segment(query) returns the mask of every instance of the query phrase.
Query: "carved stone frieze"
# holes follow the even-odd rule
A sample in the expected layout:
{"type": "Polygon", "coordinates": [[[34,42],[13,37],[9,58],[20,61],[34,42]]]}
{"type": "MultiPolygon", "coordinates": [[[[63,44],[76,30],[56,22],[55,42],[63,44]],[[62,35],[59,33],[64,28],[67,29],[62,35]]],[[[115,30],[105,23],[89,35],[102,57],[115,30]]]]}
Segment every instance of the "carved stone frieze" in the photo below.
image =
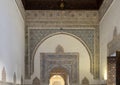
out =
{"type": "Polygon", "coordinates": [[[26,11],[26,22],[28,23],[26,23],[28,27],[72,27],[87,26],[85,25],[90,26],[94,26],[98,25],[98,12],[96,11],[51,11],[45,10],[47,11],[38,10],[40,11],[36,10],[38,11],[32,10],[33,11],[29,10],[31,11],[26,11]]]}

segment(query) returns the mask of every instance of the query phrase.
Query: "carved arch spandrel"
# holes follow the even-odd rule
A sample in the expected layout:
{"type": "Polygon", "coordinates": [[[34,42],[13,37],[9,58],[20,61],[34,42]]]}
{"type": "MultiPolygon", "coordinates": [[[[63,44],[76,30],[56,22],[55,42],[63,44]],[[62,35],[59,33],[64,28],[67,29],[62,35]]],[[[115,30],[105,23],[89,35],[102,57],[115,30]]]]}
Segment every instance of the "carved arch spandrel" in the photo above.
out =
{"type": "Polygon", "coordinates": [[[90,63],[91,69],[90,67],[90,71],[93,75],[94,66],[93,68],[93,64],[94,60],[93,62],[93,57],[91,52],[89,48],[85,42],[80,38],[73,34],[65,32],[56,32],[58,33],[54,33],[49,35],[40,41],[36,46],[32,54],[32,56],[31,60],[33,63],[31,65],[33,69],[34,67],[34,57],[37,50],[40,45],[46,40],[51,37],[56,35],[63,34],[70,36],[76,39],[81,43],[83,44],[83,47],[84,45],[89,54],[90,58],[89,58],[91,62],[90,63]]]}
{"type": "MultiPolygon", "coordinates": [[[[99,71],[98,73],[99,70],[96,71],[96,67],[99,68],[99,64],[95,62],[95,63],[94,65],[94,61],[96,61],[94,57],[95,57],[97,56],[93,56],[96,54],[92,51],[91,50],[87,42],[87,45],[86,42],[83,38],[84,37],[80,38],[81,37],[73,33],[65,31],[59,31],[61,32],[56,32],[48,35],[41,40],[40,41],[36,46],[31,56],[30,57],[30,61],[28,61],[33,63],[30,63],[30,69],[29,67],[30,72],[28,72],[29,74],[29,76],[33,74],[34,72],[34,63],[33,65],[34,61],[34,56],[37,49],[40,45],[41,44],[47,39],[51,37],[56,35],[63,34],[73,37],[78,40],[84,45],[88,52],[90,56],[90,62],[91,60],[90,64],[91,68],[90,66],[90,71],[93,75],[94,76],[99,75],[99,71]]],[[[94,41],[95,34],[93,34],[93,39],[94,41]]],[[[97,50],[95,49],[94,48],[96,48],[96,46],[94,47],[93,48],[93,50],[97,50]]],[[[96,43],[95,40],[93,44],[96,43]]],[[[99,77],[94,77],[97,78],[99,77]]],[[[98,59],[97,57],[96,59],[98,59]]]]}

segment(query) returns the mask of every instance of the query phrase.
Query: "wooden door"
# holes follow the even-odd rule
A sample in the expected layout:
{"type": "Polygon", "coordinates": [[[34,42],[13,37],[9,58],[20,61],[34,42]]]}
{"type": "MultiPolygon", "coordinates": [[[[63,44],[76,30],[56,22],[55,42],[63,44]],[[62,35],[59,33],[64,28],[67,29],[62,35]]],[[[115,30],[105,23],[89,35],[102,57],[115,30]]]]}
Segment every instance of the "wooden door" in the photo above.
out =
{"type": "Polygon", "coordinates": [[[116,54],[116,85],[120,85],[120,51],[117,51],[116,54]]]}

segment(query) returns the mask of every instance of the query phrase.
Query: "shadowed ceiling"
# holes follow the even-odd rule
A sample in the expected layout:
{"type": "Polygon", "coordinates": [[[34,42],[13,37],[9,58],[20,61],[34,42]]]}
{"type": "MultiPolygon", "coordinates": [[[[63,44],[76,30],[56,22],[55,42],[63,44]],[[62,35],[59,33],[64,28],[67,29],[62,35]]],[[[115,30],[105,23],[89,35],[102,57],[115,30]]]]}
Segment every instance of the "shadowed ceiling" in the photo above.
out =
{"type": "Polygon", "coordinates": [[[22,0],[23,3],[26,10],[98,10],[100,7],[103,1],[104,0],[22,0]]]}

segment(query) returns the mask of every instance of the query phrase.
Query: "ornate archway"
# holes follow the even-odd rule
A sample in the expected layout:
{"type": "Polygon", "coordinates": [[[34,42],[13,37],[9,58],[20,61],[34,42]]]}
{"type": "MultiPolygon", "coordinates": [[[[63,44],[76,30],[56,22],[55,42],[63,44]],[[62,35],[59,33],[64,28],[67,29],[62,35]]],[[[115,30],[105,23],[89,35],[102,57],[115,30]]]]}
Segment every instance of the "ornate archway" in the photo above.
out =
{"type": "Polygon", "coordinates": [[[64,32],[57,32],[52,34],[51,34],[47,36],[38,43],[35,48],[32,55],[31,61],[32,63],[31,64],[32,68],[30,69],[35,70],[33,69],[34,67],[34,63],[33,65],[34,61],[34,57],[37,50],[42,43],[49,38],[54,37],[52,36],[60,35],[61,34],[70,36],[76,39],[81,43],[83,44],[83,45],[86,49],[89,55],[90,63],[90,71],[94,76],[93,71],[94,73],[94,65],[93,67],[94,63],[93,65],[94,61],[94,60],[91,52],[87,44],[86,45],[86,41],[85,43],[81,38],[76,36],[76,35],[70,33],[64,32]]]}
{"type": "Polygon", "coordinates": [[[59,35],[67,35],[71,37],[72,37],[77,40],[81,43],[83,44],[83,45],[86,49],[89,54],[90,64],[90,71],[96,80],[96,78],[99,78],[99,52],[98,48],[99,46],[97,34],[96,31],[98,30],[92,29],[78,29],[76,30],[72,29],[68,29],[60,31],[59,29],[46,29],[48,30],[40,29],[30,29],[29,31],[30,35],[28,41],[31,43],[28,43],[28,47],[29,46],[26,52],[26,56],[25,61],[27,63],[29,63],[25,65],[25,76],[26,78],[30,78],[31,76],[32,75],[33,75],[35,71],[34,70],[34,56],[38,53],[36,53],[39,48],[44,42],[52,37],[59,35]]]}
{"type": "Polygon", "coordinates": [[[62,46],[60,45],[59,44],[56,48],[56,52],[54,53],[40,53],[40,74],[41,74],[40,76],[42,85],[47,85],[49,84],[49,80],[52,76],[56,75],[60,75],[64,80],[65,81],[65,85],[79,85],[79,54],[77,53],[64,53],[64,50],[62,46]]]}
{"type": "Polygon", "coordinates": [[[68,74],[65,68],[59,67],[55,67],[57,68],[53,68],[50,73],[49,75],[50,77],[49,76],[50,84],[51,85],[52,85],[51,82],[52,84],[55,79],[56,81],[59,80],[60,81],[62,85],[68,85],[69,83],[68,79],[69,80],[68,74]]]}
{"type": "Polygon", "coordinates": [[[50,82],[49,85],[65,85],[65,81],[61,75],[54,75],[50,78],[50,82]]]}

